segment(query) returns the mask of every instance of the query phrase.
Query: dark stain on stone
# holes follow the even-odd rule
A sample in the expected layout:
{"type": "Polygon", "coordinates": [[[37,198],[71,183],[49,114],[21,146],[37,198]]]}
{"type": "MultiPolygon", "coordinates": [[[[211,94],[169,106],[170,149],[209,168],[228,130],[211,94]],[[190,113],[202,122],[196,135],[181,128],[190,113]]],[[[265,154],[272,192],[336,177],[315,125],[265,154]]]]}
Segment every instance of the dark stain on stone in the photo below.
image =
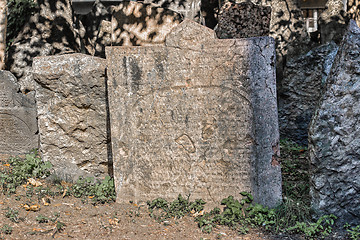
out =
{"type": "Polygon", "coordinates": [[[139,90],[140,86],[141,76],[141,70],[135,59],[131,58],[129,58],[129,64],[131,75],[131,82],[130,87],[131,85],[131,90],[135,93],[139,90]]]}

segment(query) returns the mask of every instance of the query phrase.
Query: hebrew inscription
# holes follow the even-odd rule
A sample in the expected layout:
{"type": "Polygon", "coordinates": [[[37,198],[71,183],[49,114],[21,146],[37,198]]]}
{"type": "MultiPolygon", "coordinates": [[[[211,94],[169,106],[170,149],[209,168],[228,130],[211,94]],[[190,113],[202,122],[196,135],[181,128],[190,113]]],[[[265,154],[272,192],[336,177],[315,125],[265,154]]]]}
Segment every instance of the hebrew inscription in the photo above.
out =
{"type": "Polygon", "coordinates": [[[143,201],[159,197],[174,199],[180,194],[194,199],[201,198],[209,202],[218,203],[230,194],[238,198],[241,191],[248,191],[253,193],[257,201],[269,205],[276,205],[281,198],[281,188],[280,167],[271,165],[273,152],[272,147],[278,140],[277,112],[275,91],[274,54],[273,40],[268,37],[238,40],[217,40],[213,31],[186,19],[168,35],[164,46],[124,47],[110,47],[106,49],[109,69],[109,100],[112,141],[114,160],[114,174],[117,193],[117,201],[143,201]]]}
{"type": "Polygon", "coordinates": [[[38,147],[37,125],[36,120],[36,112],[35,103],[29,98],[21,93],[18,92],[19,88],[16,82],[16,78],[8,71],[0,71],[0,127],[1,131],[0,138],[0,153],[15,154],[20,154],[28,152],[32,149],[38,147]]]}

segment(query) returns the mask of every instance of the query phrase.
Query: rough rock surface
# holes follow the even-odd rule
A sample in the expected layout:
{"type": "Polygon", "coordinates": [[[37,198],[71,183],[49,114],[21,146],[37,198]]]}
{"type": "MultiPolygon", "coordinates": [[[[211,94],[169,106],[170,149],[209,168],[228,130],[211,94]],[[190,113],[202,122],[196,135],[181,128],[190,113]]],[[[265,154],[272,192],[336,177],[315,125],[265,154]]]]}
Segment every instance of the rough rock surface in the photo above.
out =
{"type": "Polygon", "coordinates": [[[40,145],[42,156],[44,161],[49,161],[54,165],[55,173],[62,179],[70,181],[74,181],[80,176],[88,175],[90,176],[101,177],[108,173],[109,167],[108,154],[109,156],[108,148],[109,138],[107,132],[107,110],[106,95],[105,60],[100,58],[93,57],[82,54],[70,54],[50,57],[39,57],[34,59],[33,68],[34,80],[39,84],[36,84],[36,95],[38,114],[38,121],[40,136],[40,145]]]}
{"type": "Polygon", "coordinates": [[[222,199],[230,195],[238,198],[241,191],[250,191],[258,203],[273,207],[281,201],[281,177],[280,166],[277,160],[279,152],[279,138],[274,65],[275,57],[274,43],[272,38],[266,37],[236,40],[230,39],[215,39],[215,31],[186,19],[167,35],[165,45],[159,46],[125,47],[108,47],[106,51],[109,77],[109,101],[112,142],[114,158],[114,175],[118,202],[139,201],[161,197],[173,199],[180,194],[194,199],[201,198],[209,202],[219,204],[222,199]]]}
{"type": "Polygon", "coordinates": [[[34,57],[52,55],[67,52],[80,52],[82,47],[78,28],[73,15],[72,5],[70,0],[55,1],[51,0],[37,0],[39,7],[39,11],[29,19],[29,21],[10,47],[8,51],[7,67],[17,78],[23,92],[34,90],[34,84],[31,73],[31,66],[34,57]]]}
{"type": "Polygon", "coordinates": [[[348,21],[345,15],[344,8],[343,0],[328,0],[326,4],[326,10],[321,13],[318,21],[319,25],[319,30],[321,38],[321,44],[328,43],[328,42],[333,41],[339,44],[341,41],[345,32],[348,21]]]}
{"type": "Polygon", "coordinates": [[[200,8],[201,0],[149,0],[144,0],[144,3],[151,3],[159,7],[171,10],[181,14],[184,18],[190,19],[194,21],[199,22],[200,20],[200,8]]]}
{"type": "Polygon", "coordinates": [[[307,146],[308,140],[308,129],[310,121],[313,115],[324,90],[327,76],[329,73],[338,49],[337,45],[333,42],[320,46],[313,49],[306,54],[294,58],[287,62],[284,72],[284,77],[279,96],[279,124],[281,136],[291,139],[302,145],[307,146]]]}
{"type": "Polygon", "coordinates": [[[0,138],[0,153],[13,154],[22,154],[27,153],[31,150],[39,147],[38,131],[36,119],[36,109],[35,102],[32,101],[33,98],[27,96],[19,92],[19,85],[17,84],[17,80],[14,75],[7,71],[0,71],[0,127],[1,131],[0,138]]]}
{"type": "Polygon", "coordinates": [[[164,43],[165,37],[173,27],[177,26],[182,20],[181,15],[173,11],[158,7],[151,4],[145,4],[132,1],[125,1],[117,6],[113,6],[110,11],[112,15],[112,46],[128,46],[151,45],[164,43]]]}
{"type": "Polygon", "coordinates": [[[264,36],[268,36],[270,31],[271,8],[262,6],[256,5],[251,2],[244,2],[237,4],[232,3],[228,1],[221,9],[219,17],[218,24],[215,30],[218,38],[222,39],[237,38],[242,38],[264,36]]]}
{"type": "Polygon", "coordinates": [[[345,223],[360,224],[360,130],[359,126],[360,110],[360,30],[354,21],[351,21],[347,32],[340,46],[336,57],[327,81],[326,91],[322,98],[319,106],[312,120],[309,131],[309,145],[312,174],[311,178],[312,184],[311,183],[312,206],[321,214],[334,214],[339,217],[338,223],[345,223]]]}

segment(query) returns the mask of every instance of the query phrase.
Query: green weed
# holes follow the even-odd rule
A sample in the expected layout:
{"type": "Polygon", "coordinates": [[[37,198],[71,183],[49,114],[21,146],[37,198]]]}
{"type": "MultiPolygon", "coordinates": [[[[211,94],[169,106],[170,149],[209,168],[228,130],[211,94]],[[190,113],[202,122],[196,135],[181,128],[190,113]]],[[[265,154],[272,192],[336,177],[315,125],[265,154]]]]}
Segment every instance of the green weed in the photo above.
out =
{"type": "Polygon", "coordinates": [[[344,227],[346,230],[350,239],[355,240],[359,240],[360,238],[360,225],[354,226],[355,227],[350,227],[349,223],[348,225],[347,223],[344,227]]]}
{"type": "Polygon", "coordinates": [[[7,163],[10,167],[5,169],[4,171],[0,173],[0,187],[4,193],[15,193],[17,187],[24,183],[30,178],[44,178],[50,176],[50,170],[52,166],[50,162],[43,162],[39,156],[37,150],[33,150],[28,155],[27,153],[24,159],[19,157],[10,157],[7,163]]]}
{"type": "Polygon", "coordinates": [[[5,217],[8,218],[13,222],[18,223],[19,221],[19,215],[18,211],[11,208],[7,208],[7,212],[5,213],[5,217]]]}
{"type": "Polygon", "coordinates": [[[0,229],[2,233],[10,235],[12,233],[13,229],[11,226],[4,224],[6,225],[2,225],[4,226],[0,229]]]}

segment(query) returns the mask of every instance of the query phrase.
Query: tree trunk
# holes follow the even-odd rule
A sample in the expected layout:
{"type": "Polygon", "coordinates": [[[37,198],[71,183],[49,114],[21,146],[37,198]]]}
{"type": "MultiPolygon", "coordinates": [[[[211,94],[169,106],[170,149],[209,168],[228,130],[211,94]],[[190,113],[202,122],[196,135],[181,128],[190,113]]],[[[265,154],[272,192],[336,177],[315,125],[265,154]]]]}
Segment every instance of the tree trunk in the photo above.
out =
{"type": "Polygon", "coordinates": [[[4,70],[5,68],[5,62],[6,44],[6,37],[7,19],[7,1],[5,0],[0,0],[0,70],[4,70]]]}

